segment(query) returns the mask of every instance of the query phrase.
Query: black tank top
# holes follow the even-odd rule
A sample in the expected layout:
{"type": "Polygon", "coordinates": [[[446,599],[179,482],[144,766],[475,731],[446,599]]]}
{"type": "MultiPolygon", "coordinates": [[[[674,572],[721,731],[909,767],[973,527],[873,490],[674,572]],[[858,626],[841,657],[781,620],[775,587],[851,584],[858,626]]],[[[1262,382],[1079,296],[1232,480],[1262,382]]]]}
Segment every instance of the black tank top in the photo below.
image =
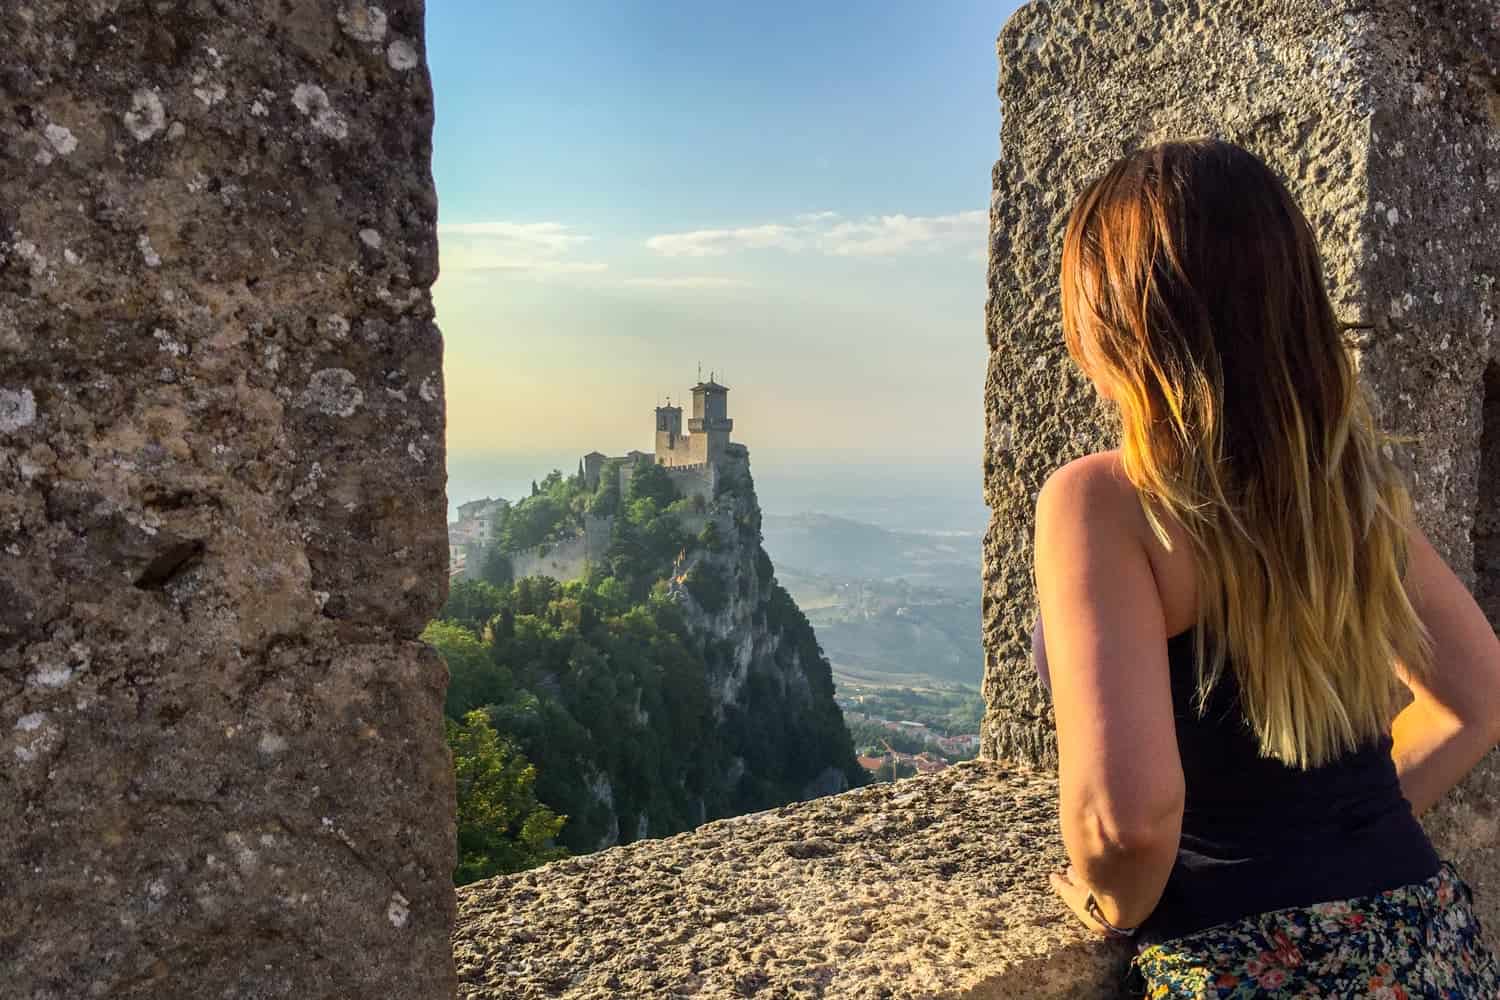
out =
{"type": "MultiPolygon", "coordinates": [[[[1324,766],[1303,771],[1259,755],[1257,742],[1240,709],[1235,674],[1226,668],[1201,718],[1195,708],[1194,633],[1191,629],[1168,639],[1168,652],[1177,741],[1185,780],[1185,806],[1178,854],[1162,898],[1137,935],[1143,946],[1271,910],[1368,895],[1433,877],[1441,862],[1401,791],[1392,758],[1389,734],[1324,766]]],[[[1045,680],[1045,655],[1039,622],[1034,638],[1037,665],[1045,680]]]]}

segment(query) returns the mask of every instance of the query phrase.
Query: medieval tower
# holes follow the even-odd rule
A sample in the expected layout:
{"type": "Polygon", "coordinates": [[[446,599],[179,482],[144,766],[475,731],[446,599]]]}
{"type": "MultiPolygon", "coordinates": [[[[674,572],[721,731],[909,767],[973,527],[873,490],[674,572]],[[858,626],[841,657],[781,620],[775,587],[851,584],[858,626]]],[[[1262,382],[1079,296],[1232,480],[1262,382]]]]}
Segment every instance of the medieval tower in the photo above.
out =
{"type": "Polygon", "coordinates": [[[727,414],[727,387],[717,382],[711,371],[709,379],[692,386],[692,416],[688,419],[686,434],[683,428],[683,407],[670,402],[655,408],[655,454],[635,450],[614,458],[597,451],[591,452],[583,457],[585,481],[590,489],[596,488],[606,463],[618,463],[622,485],[639,462],[651,462],[669,468],[680,489],[687,495],[698,494],[712,499],[723,463],[745,460],[744,448],[729,441],[734,422],[727,414]]]}
{"type": "Polygon", "coordinates": [[[682,407],[669,404],[656,408],[656,430],[655,455],[657,463],[670,467],[714,465],[721,460],[729,443],[733,420],[727,416],[727,387],[716,382],[711,373],[709,381],[700,382],[692,388],[692,416],[688,423],[688,434],[682,434],[682,407]]]}

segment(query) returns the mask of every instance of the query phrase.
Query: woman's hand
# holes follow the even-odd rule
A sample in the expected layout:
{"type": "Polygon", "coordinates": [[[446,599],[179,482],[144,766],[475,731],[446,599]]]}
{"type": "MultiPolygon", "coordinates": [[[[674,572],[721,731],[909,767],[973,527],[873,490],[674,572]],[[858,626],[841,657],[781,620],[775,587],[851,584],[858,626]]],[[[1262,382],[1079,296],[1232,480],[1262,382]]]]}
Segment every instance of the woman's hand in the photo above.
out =
{"type": "Polygon", "coordinates": [[[1050,877],[1051,888],[1069,908],[1089,929],[1102,936],[1109,936],[1108,931],[1087,913],[1086,904],[1089,888],[1079,880],[1073,867],[1069,865],[1065,870],[1051,872],[1050,877]]]}

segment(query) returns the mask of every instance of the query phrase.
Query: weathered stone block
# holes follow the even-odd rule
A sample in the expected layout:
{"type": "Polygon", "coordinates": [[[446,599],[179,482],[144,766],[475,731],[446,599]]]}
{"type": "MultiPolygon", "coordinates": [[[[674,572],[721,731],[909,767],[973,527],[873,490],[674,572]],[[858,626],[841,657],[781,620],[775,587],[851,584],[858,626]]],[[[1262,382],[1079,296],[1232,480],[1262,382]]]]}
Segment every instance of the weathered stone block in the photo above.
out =
{"type": "MultiPolygon", "coordinates": [[[[994,513],[985,545],[986,755],[1041,762],[1055,760],[1051,714],[1030,667],[1028,633],[1034,618],[1031,539],[1035,495],[1049,472],[1073,457],[1113,445],[1113,428],[1063,350],[1057,282],[1066,213],[1083,184],[1126,150],[1171,137],[1215,134],[1254,149],[1286,178],[1319,235],[1334,302],[1349,331],[1384,425],[1415,438],[1406,455],[1422,522],[1440,549],[1496,616],[1500,607],[1500,388],[1496,276],[1500,274],[1500,21],[1491,2],[1256,0],[1226,4],[1151,0],[1039,2],[1018,10],[999,38],[1002,156],[994,171],[988,336],[986,498],[994,513]]],[[[1437,842],[1475,884],[1487,926],[1500,928],[1500,763],[1493,755],[1427,822],[1437,842]]]]}
{"type": "Polygon", "coordinates": [[[443,664],[414,637],[446,593],[446,549],[441,347],[428,292],[436,272],[435,201],[429,169],[432,96],[423,57],[421,0],[394,0],[381,8],[308,0],[22,0],[0,18],[0,527],[0,816],[0,994],[19,997],[438,997],[451,995],[452,775],[442,738],[443,664]]]}
{"type": "Polygon", "coordinates": [[[463,1000],[541,996],[597,1000],[621,997],[818,997],[827,1000],[965,1000],[1111,998],[1121,995],[1128,952],[1086,931],[1049,890],[1045,873],[1063,862],[1052,776],[1025,768],[971,761],[941,772],[721,821],[667,839],[643,841],[461,888],[455,952],[463,1000]]]}

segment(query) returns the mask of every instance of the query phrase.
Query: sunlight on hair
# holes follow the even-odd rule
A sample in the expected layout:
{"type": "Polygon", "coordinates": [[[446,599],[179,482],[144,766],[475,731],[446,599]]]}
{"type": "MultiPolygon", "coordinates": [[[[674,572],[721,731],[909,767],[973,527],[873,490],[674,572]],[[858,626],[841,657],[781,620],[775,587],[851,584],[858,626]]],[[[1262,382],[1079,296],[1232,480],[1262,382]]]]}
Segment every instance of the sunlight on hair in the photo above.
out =
{"type": "Polygon", "coordinates": [[[1065,341],[1071,357],[1096,381],[1107,381],[1120,415],[1123,466],[1159,541],[1170,547],[1165,517],[1181,522],[1198,558],[1199,627],[1196,633],[1199,711],[1227,667],[1235,672],[1244,709],[1265,755],[1302,768],[1318,766],[1379,737],[1399,706],[1398,667],[1424,677],[1430,662],[1430,642],[1402,584],[1413,511],[1401,473],[1384,448],[1391,440],[1376,427],[1327,294],[1314,233],[1280,179],[1255,156],[1225,141],[1163,143],[1123,158],[1085,189],[1073,209],[1064,238],[1061,284],[1065,341]]]}

